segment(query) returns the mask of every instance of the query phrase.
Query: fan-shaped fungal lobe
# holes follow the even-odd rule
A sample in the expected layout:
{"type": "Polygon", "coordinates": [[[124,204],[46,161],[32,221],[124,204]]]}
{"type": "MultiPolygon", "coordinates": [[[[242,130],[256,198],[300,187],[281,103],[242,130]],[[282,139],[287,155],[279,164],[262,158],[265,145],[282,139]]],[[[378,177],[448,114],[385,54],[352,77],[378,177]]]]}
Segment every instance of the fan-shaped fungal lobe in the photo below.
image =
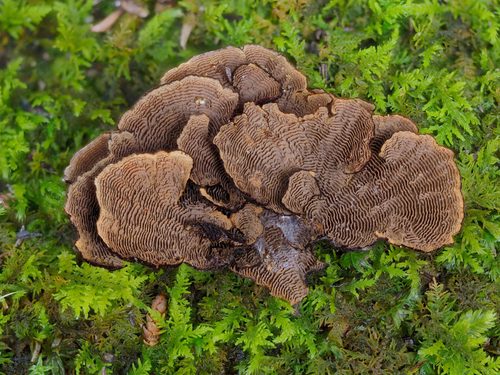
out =
{"type": "Polygon", "coordinates": [[[307,216],[319,221],[323,222],[325,235],[333,240],[337,245],[354,248],[367,246],[372,243],[379,237],[387,238],[390,242],[424,251],[429,251],[450,243],[454,234],[458,232],[463,216],[463,202],[460,190],[460,182],[458,170],[453,161],[453,152],[438,146],[431,136],[419,136],[411,132],[396,132],[384,145],[379,156],[375,154],[361,171],[354,175],[342,186],[335,190],[324,184],[323,179],[318,179],[320,188],[323,194],[312,198],[305,210],[307,216]]]}
{"type": "Polygon", "coordinates": [[[463,200],[460,190],[460,176],[451,151],[438,145],[430,135],[421,135],[411,120],[399,115],[384,116],[374,115],[375,106],[360,99],[340,99],[320,89],[308,89],[306,78],[283,55],[253,44],[241,48],[229,47],[195,57],[164,74],[162,84],[144,95],[119,121],[116,130],[104,133],[74,155],[65,173],[65,180],[70,184],[65,209],[80,236],[76,244],[84,259],[94,264],[112,268],[122,267],[124,259],[143,262],[153,267],[169,267],[185,262],[199,269],[228,268],[269,288],[271,293],[296,305],[308,294],[306,274],[326,266],[315,257],[312,247],[317,238],[328,238],[338,247],[362,248],[383,237],[395,245],[402,245],[423,251],[430,251],[451,243],[463,220],[463,200]]]}
{"type": "Polygon", "coordinates": [[[231,210],[238,209],[244,202],[243,195],[236,187],[225,171],[217,149],[213,143],[209,135],[209,125],[210,119],[206,114],[191,116],[187,124],[177,140],[178,148],[192,157],[193,161],[193,168],[190,177],[195,183],[201,187],[200,191],[202,195],[213,203],[231,210]]]}
{"type": "Polygon", "coordinates": [[[263,208],[249,203],[239,211],[231,216],[231,220],[235,227],[242,231],[246,239],[246,243],[250,245],[254,244],[257,239],[261,236],[264,231],[264,227],[259,216],[263,211],[263,208]]]}
{"type": "Polygon", "coordinates": [[[388,169],[394,171],[392,175],[396,174],[401,193],[391,198],[391,212],[388,221],[376,231],[376,235],[387,239],[392,243],[428,252],[447,244],[453,244],[453,235],[459,231],[463,218],[463,200],[460,188],[461,186],[460,176],[454,161],[454,153],[450,150],[439,146],[431,135],[423,135],[419,136],[411,132],[398,132],[389,139],[382,147],[380,155],[385,161],[388,169]],[[412,168],[404,168],[408,160],[413,160],[412,168]]]}
{"type": "Polygon", "coordinates": [[[200,233],[193,225],[198,223],[212,225],[227,231],[233,226],[227,217],[212,208],[200,204],[191,208],[178,206],[177,203],[185,187],[192,168],[192,159],[187,155],[178,151],[168,153],[160,151],[154,155],[148,154],[132,155],[115,164],[109,166],[95,179],[96,191],[101,211],[97,225],[98,233],[107,245],[122,258],[135,259],[157,267],[171,266],[186,262],[200,269],[207,269],[216,267],[211,256],[211,242],[200,233]]]}
{"type": "MultiPolygon", "coordinates": [[[[123,261],[107,247],[97,232],[96,223],[99,217],[100,209],[96,196],[94,180],[102,171],[108,165],[117,162],[126,156],[138,151],[138,148],[133,134],[126,132],[112,132],[106,135],[110,138],[106,148],[107,156],[99,161],[89,170],[78,177],[77,181],[70,185],[68,190],[65,211],[69,215],[71,223],[78,229],[79,237],[76,244],[84,259],[94,264],[101,265],[112,268],[123,267],[123,261]]],[[[87,162],[89,158],[75,158],[70,165],[75,170],[83,168],[88,169],[88,166],[79,166],[87,162]]],[[[92,143],[83,149],[93,146],[92,143]]]]}
{"type": "Polygon", "coordinates": [[[236,69],[242,65],[249,64],[245,55],[241,48],[229,47],[199,55],[192,58],[187,62],[182,64],[178,67],[172,69],[165,73],[161,80],[162,84],[179,81],[188,76],[203,77],[211,78],[220,82],[225,87],[232,87],[232,81],[231,76],[236,69]]]}
{"type": "MultiPolygon", "coordinates": [[[[177,139],[177,144],[180,149],[189,155],[193,155],[191,159],[196,160],[196,165],[191,172],[190,177],[197,185],[206,186],[216,185],[221,182],[217,175],[217,164],[220,160],[216,149],[210,141],[208,134],[209,123],[210,119],[204,114],[200,115],[195,115],[191,116],[183,131],[177,139]]],[[[221,164],[220,168],[223,172],[223,167],[221,164]]]]}
{"type": "Polygon", "coordinates": [[[281,85],[267,73],[262,69],[253,64],[243,65],[236,70],[233,79],[233,85],[240,96],[240,100],[244,103],[249,102],[264,102],[274,100],[280,97],[281,93],[281,85]]]}
{"type": "Polygon", "coordinates": [[[142,97],[132,108],[123,115],[118,124],[118,129],[134,133],[143,151],[156,150],[165,150],[170,151],[177,149],[177,140],[187,122],[192,115],[206,114],[209,119],[209,135],[214,136],[222,125],[228,122],[238,101],[238,95],[222,87],[220,83],[211,79],[190,76],[168,85],[162,85],[152,90],[142,97]]]}
{"type": "Polygon", "coordinates": [[[271,210],[282,213],[293,212],[322,223],[325,235],[333,240],[337,245],[354,248],[366,246],[383,237],[394,243],[425,251],[450,243],[450,239],[459,229],[463,214],[458,171],[449,150],[438,146],[432,138],[398,130],[413,129],[408,120],[394,116],[377,117],[379,139],[392,135],[382,148],[384,152],[374,158],[369,146],[375,135],[375,126],[371,114],[372,107],[359,100],[346,100],[336,99],[332,105],[332,117],[323,109],[302,119],[282,113],[274,104],[265,105],[261,108],[247,103],[243,114],[222,128],[214,140],[219,149],[227,171],[240,189],[271,210]],[[393,146],[403,155],[397,159],[386,157],[387,153],[394,154],[393,146]],[[428,201],[431,196],[444,203],[436,210],[431,207],[437,203],[428,201]],[[424,212],[436,211],[431,220],[424,212]],[[452,207],[453,214],[443,207],[452,207]],[[304,170],[313,173],[309,177],[304,170]]]}
{"type": "Polygon", "coordinates": [[[287,190],[282,200],[283,204],[291,211],[298,214],[304,214],[304,208],[313,197],[321,193],[314,177],[316,173],[309,171],[298,171],[290,177],[287,190]]]}
{"type": "Polygon", "coordinates": [[[295,68],[284,56],[273,50],[250,44],[243,47],[243,51],[249,62],[254,64],[268,73],[275,79],[280,82],[284,89],[290,92],[294,92],[305,90],[307,89],[307,78],[295,68]]]}
{"type": "Polygon", "coordinates": [[[373,152],[379,153],[382,146],[385,142],[391,138],[394,133],[401,131],[409,131],[418,134],[418,128],[413,122],[406,118],[402,116],[398,115],[382,116],[378,115],[374,115],[372,119],[373,119],[375,126],[375,133],[374,137],[371,142],[370,147],[373,152]]]}
{"type": "Polygon", "coordinates": [[[334,116],[329,117],[327,108],[321,108],[313,115],[298,118],[294,115],[281,112],[276,104],[266,104],[262,108],[252,103],[245,104],[243,115],[236,117],[233,123],[224,126],[214,140],[215,145],[219,148],[226,170],[233,179],[237,187],[271,210],[282,213],[289,213],[282,203],[282,199],[287,189],[291,175],[301,170],[317,172],[319,180],[328,174],[330,189],[335,190],[342,186],[348,177],[346,173],[358,172],[368,161],[371,155],[369,144],[373,136],[374,125],[369,112],[355,100],[337,100],[331,105],[334,116]]]}

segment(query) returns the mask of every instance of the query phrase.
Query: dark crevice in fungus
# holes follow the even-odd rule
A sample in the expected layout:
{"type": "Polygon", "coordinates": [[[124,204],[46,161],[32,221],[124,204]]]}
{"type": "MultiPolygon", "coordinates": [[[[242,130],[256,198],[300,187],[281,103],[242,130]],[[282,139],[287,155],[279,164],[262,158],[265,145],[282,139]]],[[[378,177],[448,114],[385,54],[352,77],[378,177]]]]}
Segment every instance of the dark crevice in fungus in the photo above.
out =
{"type": "Polygon", "coordinates": [[[124,260],[137,261],[156,268],[176,266],[185,262],[200,270],[219,269],[225,267],[270,289],[271,294],[297,305],[308,294],[307,273],[327,266],[315,257],[312,248],[316,240],[324,237],[340,248],[365,249],[381,237],[392,243],[428,252],[451,243],[463,220],[463,199],[460,189],[460,178],[452,150],[439,146],[430,135],[419,135],[416,125],[404,116],[374,116],[375,105],[359,99],[340,99],[320,89],[308,90],[306,78],[283,56],[273,50],[254,45],[247,45],[241,48],[230,47],[200,55],[165,73],[159,86],[146,93],[119,121],[116,130],[101,135],[74,155],[64,175],[69,185],[65,210],[80,235],[76,245],[87,262],[110,268],[122,267],[124,260]]]}

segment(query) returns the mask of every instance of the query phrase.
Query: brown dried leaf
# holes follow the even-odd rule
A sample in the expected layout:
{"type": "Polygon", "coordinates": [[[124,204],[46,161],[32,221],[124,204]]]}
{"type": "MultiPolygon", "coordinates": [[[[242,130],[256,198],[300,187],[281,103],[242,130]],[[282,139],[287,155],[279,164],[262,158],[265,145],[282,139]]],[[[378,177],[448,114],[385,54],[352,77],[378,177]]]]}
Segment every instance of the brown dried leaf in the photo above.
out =
{"type": "Polygon", "coordinates": [[[116,22],[125,12],[125,10],[121,8],[120,8],[110,14],[103,20],[97,24],[90,27],[91,32],[102,33],[109,31],[110,29],[116,22]]]}

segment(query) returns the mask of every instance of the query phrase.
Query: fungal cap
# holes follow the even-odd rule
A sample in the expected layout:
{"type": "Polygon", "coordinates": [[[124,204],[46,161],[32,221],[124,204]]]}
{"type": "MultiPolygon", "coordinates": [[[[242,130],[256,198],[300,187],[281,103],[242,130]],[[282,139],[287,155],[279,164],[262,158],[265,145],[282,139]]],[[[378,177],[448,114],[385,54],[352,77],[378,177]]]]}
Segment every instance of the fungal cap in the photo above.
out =
{"type": "Polygon", "coordinates": [[[454,154],[452,150],[438,145],[435,139],[429,135],[417,135],[410,131],[396,132],[382,147],[379,155],[384,158],[388,164],[397,162],[401,159],[408,158],[408,154],[415,150],[420,150],[411,154],[416,161],[414,168],[420,172],[417,178],[409,182],[410,191],[404,191],[409,196],[418,194],[417,204],[408,204],[404,207],[399,206],[399,215],[392,215],[391,224],[384,229],[374,232],[377,236],[388,239],[392,243],[396,245],[402,245],[425,252],[429,252],[454,242],[453,236],[460,231],[464,216],[464,202],[461,190],[461,182],[459,170],[454,161],[454,154]],[[413,210],[411,225],[400,219],[404,210],[413,210]]]}
{"type": "Polygon", "coordinates": [[[161,151],[155,154],[134,154],[106,167],[95,180],[97,198],[101,210],[97,226],[99,235],[110,249],[124,259],[135,259],[155,267],[173,266],[185,262],[199,269],[209,269],[217,266],[210,258],[212,250],[211,239],[215,241],[231,229],[232,223],[225,215],[211,207],[201,204],[185,206],[177,204],[186,186],[194,161],[182,151],[166,152],[161,151]]]}

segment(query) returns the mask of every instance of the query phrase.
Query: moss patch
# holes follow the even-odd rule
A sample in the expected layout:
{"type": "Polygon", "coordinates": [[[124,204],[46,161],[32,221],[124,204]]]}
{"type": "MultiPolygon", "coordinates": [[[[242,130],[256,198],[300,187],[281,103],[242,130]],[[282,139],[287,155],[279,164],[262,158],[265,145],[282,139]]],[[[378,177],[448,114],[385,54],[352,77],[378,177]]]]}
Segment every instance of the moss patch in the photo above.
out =
{"type": "Polygon", "coordinates": [[[93,33],[89,28],[116,10],[113,1],[4,0],[0,2],[0,238],[0,350],[0,374],[102,374],[111,374],[196,373],[433,374],[497,374],[500,370],[500,260],[497,254],[500,247],[500,41],[498,15],[499,1],[452,0],[446,1],[375,0],[357,1],[223,1],[205,0],[170,1],[138,0],[150,13],[145,19],[126,12],[106,34],[93,33]],[[74,152],[114,125],[119,118],[143,93],[157,85],[164,72],[197,54],[229,45],[240,46],[248,42],[275,48],[288,56],[308,76],[311,87],[321,87],[341,97],[360,97],[375,103],[379,114],[397,113],[410,117],[424,133],[430,133],[457,154],[467,215],[455,245],[427,255],[379,243],[364,253],[342,253],[322,243],[315,250],[331,267],[310,277],[311,293],[296,312],[286,302],[269,296],[268,290],[228,272],[197,272],[185,265],[173,270],[153,271],[136,264],[115,273],[83,263],[73,245],[73,230],[63,210],[66,188],[61,175],[74,152]],[[169,300],[159,345],[151,348],[142,344],[142,325],[152,299],[160,292],[169,300]],[[192,28],[184,50],[180,44],[183,27],[192,28]],[[23,226],[38,237],[15,238],[23,226]]]}

